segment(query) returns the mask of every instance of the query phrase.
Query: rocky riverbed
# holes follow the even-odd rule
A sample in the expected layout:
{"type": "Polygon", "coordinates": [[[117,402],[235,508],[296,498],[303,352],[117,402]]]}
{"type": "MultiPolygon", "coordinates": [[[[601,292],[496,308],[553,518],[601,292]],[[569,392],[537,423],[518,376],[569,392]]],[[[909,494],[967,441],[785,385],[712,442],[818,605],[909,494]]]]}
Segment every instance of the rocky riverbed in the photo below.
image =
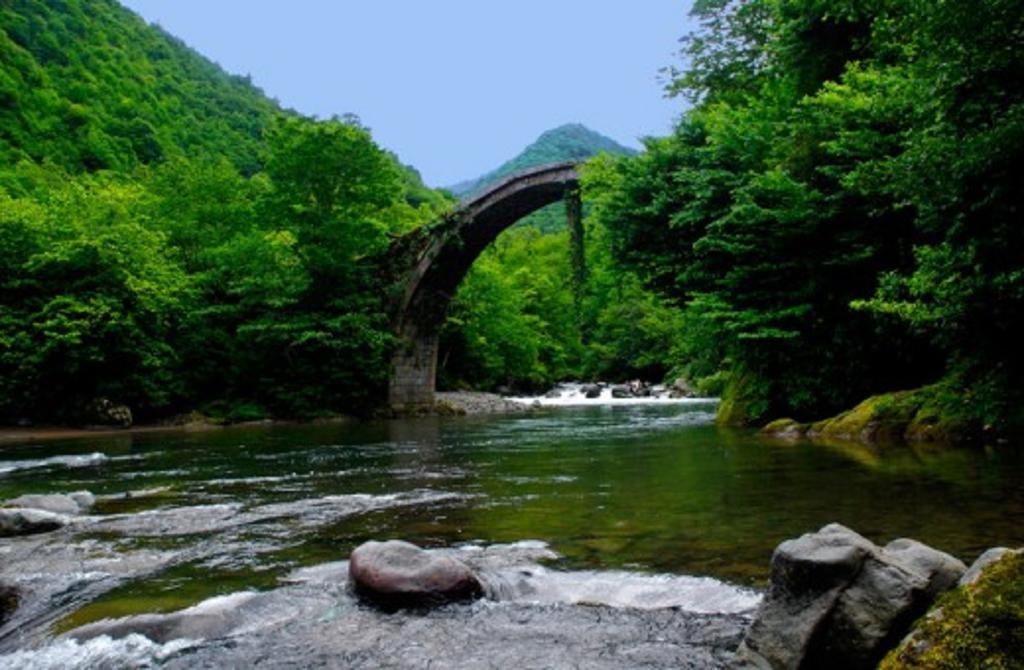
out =
{"type": "MultiPolygon", "coordinates": [[[[859,670],[872,668],[903,639],[940,595],[958,585],[970,585],[1008,551],[986,553],[971,570],[956,558],[911,540],[901,539],[880,547],[837,523],[779,545],[772,558],[771,586],[766,595],[711,579],[614,571],[570,571],[549,566],[562,558],[540,541],[424,550],[405,542],[369,542],[354,550],[351,559],[295,569],[264,590],[243,590],[211,598],[177,611],[110,617],[68,627],[69,615],[112,589],[182,563],[220,556],[243,527],[259,522],[328,518],[363,512],[374,504],[370,497],[244,510],[237,506],[102,516],[90,515],[96,497],[83,490],[72,494],[26,495],[6,502],[0,513],[4,518],[40,514],[53,523],[45,526],[3,524],[0,571],[0,668],[73,668],[120,667],[216,668],[272,662],[275,667],[358,667],[535,668],[558,667],[617,668],[750,668],[754,670],[831,666],[859,670]],[[181,536],[212,532],[211,541],[183,550],[126,550],[118,535],[181,536]]],[[[920,638],[910,637],[903,647],[921,648],[920,638]]],[[[377,505],[416,504],[412,501],[380,500],[377,505]]]]}
{"type": "MultiPolygon", "coordinates": [[[[421,667],[433,660],[448,667],[537,667],[572,664],[591,667],[728,667],[743,638],[761,655],[779,647],[769,636],[748,636],[759,603],[777,603],[775,576],[768,592],[769,558],[779,541],[819,528],[835,517],[879,540],[916,536],[968,562],[987,548],[1019,538],[1019,454],[1016,450],[868,453],[765,440],[757,432],[734,433],[711,426],[713,403],[606,405],[463,420],[433,417],[340,425],[263,426],[228,431],[164,433],[5,446],[0,461],[0,579],[0,668],[230,667],[239,665],[421,667]],[[469,600],[431,608],[386,612],[354,596],[346,558],[367,540],[400,538],[467,565],[481,584],[469,600]],[[913,504],[891,505],[892,497],[910,490],[913,504]]],[[[842,602],[872,592],[855,574],[882,577],[901,545],[873,547],[845,532],[848,540],[805,543],[828,556],[839,545],[849,545],[844,564],[814,568],[795,551],[784,574],[819,574],[827,588],[816,617],[776,617],[789,632],[802,620],[821,630],[831,618],[856,619],[842,602]]],[[[799,579],[784,588],[798,598],[780,607],[807,610],[799,579]]],[[[891,573],[907,576],[915,594],[914,565],[897,565],[891,573]]]]}
{"type": "MultiPolygon", "coordinates": [[[[351,587],[347,560],[294,570],[270,590],[237,592],[213,598],[179,611],[98,620],[53,636],[54,626],[79,606],[117,586],[190,558],[173,551],[119,553],[113,543],[69,537],[65,531],[10,540],[5,544],[0,583],[17,590],[19,605],[0,631],[0,668],[56,668],[135,667],[202,668],[239,667],[271,660],[275,667],[418,668],[433,664],[448,668],[510,668],[580,667],[597,668],[726,668],[760,598],[757,593],[708,579],[607,571],[560,571],[541,564],[559,558],[542,542],[492,546],[472,545],[434,552],[435,557],[471,565],[484,587],[481,599],[429,609],[385,613],[360,602],[351,587]]],[[[167,518],[163,530],[175,533],[175,521],[167,518]]],[[[100,520],[77,519],[78,529],[100,520]]]]}

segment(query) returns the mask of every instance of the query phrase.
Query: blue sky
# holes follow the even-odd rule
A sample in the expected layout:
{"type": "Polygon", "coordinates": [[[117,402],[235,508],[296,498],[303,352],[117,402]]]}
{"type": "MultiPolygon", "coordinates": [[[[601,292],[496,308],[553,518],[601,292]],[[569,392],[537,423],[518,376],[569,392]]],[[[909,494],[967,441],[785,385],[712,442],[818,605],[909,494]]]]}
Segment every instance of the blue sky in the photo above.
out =
{"type": "Polygon", "coordinates": [[[122,0],[124,4],[171,32],[232,73],[252,75],[253,81],[285,106],[320,118],[352,112],[359,115],[380,143],[420,170],[429,185],[443,186],[484,173],[509,158],[546,130],[567,122],[580,122],[625,144],[635,146],[640,135],[665,135],[682,109],[683,101],[663,99],[657,69],[674,62],[678,38],[687,31],[690,0],[205,0],[122,0]]]}

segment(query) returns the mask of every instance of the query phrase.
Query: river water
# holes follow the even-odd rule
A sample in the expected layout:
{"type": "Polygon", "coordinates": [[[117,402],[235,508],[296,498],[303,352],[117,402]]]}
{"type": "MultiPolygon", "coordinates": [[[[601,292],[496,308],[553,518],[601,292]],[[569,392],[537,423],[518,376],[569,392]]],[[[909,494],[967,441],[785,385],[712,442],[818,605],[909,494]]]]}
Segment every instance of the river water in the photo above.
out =
{"type": "Polygon", "coordinates": [[[981,448],[891,447],[789,443],[713,426],[714,402],[691,402],[547,408],[522,416],[411,419],[352,424],[255,427],[58,441],[0,447],[0,501],[29,493],[89,491],[99,498],[95,508],[56,533],[0,541],[0,578],[24,591],[21,609],[0,631],[0,667],[115,667],[152,664],[173,667],[224,667],[270,660],[277,666],[422,667],[430,657],[452,666],[718,667],[734,647],[767,579],[770,554],[778,542],[838,520],[879,543],[907,535],[970,561],[989,546],[1024,544],[1024,452],[1011,446],[981,448]],[[430,613],[378,614],[359,605],[347,594],[344,559],[363,540],[401,538],[467,559],[485,573],[491,598],[430,613]]]}

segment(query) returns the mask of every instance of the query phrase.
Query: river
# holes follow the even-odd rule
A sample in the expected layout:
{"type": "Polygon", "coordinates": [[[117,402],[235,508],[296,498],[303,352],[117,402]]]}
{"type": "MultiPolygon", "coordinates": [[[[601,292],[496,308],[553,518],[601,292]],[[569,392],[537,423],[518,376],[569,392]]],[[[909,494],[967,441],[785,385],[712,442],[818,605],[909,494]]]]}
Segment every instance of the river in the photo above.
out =
{"type": "Polygon", "coordinates": [[[970,561],[991,545],[1024,544],[1024,453],[1012,445],[982,448],[791,444],[713,425],[714,402],[557,407],[517,416],[413,419],[350,424],[250,427],[191,433],[131,434],[0,447],[0,500],[30,493],[89,491],[98,496],[95,508],[56,533],[0,541],[0,580],[18,585],[25,593],[21,609],[0,631],[0,667],[93,667],[154,664],[172,667],[220,667],[271,659],[282,664],[417,667],[428,657],[463,661],[464,667],[559,665],[559,657],[594,667],[662,667],[700,659],[690,667],[717,667],[739,636],[767,581],[770,553],[779,542],[837,520],[879,543],[907,535],[970,561]],[[400,538],[466,558],[489,574],[491,598],[482,604],[452,606],[437,613],[380,615],[360,606],[346,593],[344,559],[365,539],[400,538]]]}

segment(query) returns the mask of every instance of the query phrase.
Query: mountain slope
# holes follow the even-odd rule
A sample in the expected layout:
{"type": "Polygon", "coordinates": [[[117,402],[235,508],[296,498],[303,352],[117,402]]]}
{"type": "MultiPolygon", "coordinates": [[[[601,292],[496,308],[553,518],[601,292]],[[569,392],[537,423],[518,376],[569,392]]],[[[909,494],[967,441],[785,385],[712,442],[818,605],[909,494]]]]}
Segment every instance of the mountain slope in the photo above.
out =
{"type": "Polygon", "coordinates": [[[533,167],[556,162],[572,160],[583,160],[604,152],[616,155],[634,155],[635,151],[624,146],[611,139],[580,124],[567,124],[547,131],[515,157],[485,175],[450,186],[448,190],[460,197],[470,196],[485,189],[505,177],[516,172],[533,167]]]}
{"type": "Polygon", "coordinates": [[[6,0],[0,4],[0,162],[10,165],[24,158],[50,161],[72,171],[123,170],[175,155],[226,157],[245,174],[259,169],[263,132],[279,107],[244,77],[231,76],[160,28],[150,25],[114,0],[6,0]]]}

